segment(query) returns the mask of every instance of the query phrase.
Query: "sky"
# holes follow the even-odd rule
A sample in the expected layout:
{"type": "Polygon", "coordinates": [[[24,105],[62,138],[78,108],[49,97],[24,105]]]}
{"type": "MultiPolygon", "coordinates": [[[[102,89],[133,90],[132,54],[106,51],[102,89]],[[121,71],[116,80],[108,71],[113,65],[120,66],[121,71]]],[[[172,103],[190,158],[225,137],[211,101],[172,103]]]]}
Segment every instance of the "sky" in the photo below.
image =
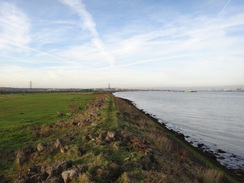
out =
{"type": "Polygon", "coordinates": [[[184,87],[211,86],[244,85],[244,0],[238,0],[116,0],[0,0],[0,87],[29,87],[32,80],[32,88],[104,88],[108,86],[122,88],[184,87]]]}

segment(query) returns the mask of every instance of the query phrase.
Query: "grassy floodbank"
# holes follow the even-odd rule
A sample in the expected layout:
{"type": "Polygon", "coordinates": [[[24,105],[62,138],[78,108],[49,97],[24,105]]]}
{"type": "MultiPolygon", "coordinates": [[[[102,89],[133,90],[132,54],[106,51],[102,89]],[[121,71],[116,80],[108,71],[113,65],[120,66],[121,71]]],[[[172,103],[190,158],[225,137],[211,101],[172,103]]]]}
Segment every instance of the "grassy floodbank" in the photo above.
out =
{"type": "MultiPolygon", "coordinates": [[[[57,109],[52,107],[52,103],[44,102],[46,98],[57,100],[60,96],[54,94],[49,98],[49,95],[41,94],[42,100],[34,100],[39,108],[37,109],[32,106],[33,101],[25,99],[32,96],[27,95],[19,101],[25,102],[26,108],[41,112],[43,116],[55,114],[52,118],[47,119],[43,122],[35,122],[31,117],[35,117],[38,113],[29,116],[33,123],[16,123],[19,128],[23,128],[28,134],[23,136],[22,141],[17,141],[18,146],[11,147],[11,141],[20,137],[10,134],[13,139],[8,139],[8,145],[1,149],[0,165],[0,182],[14,182],[18,183],[29,182],[55,182],[59,183],[68,182],[159,182],[235,182],[228,179],[223,172],[207,166],[184,147],[175,141],[171,132],[161,127],[150,118],[133,106],[124,100],[115,97],[108,93],[90,93],[84,94],[76,93],[67,93],[62,96],[67,99],[54,102],[57,105],[62,105],[58,103],[63,101],[63,111],[58,113],[57,109]],[[83,104],[81,108],[79,104],[83,104]]],[[[11,114],[19,113],[18,109],[24,104],[20,102],[17,106],[15,99],[13,101],[0,106],[6,111],[10,110],[7,106],[14,102],[16,109],[8,113],[11,114]]],[[[5,131],[8,127],[7,124],[12,124],[5,122],[5,131]]],[[[5,119],[10,118],[12,116],[6,115],[5,119]]],[[[27,114],[28,110],[24,113],[27,114]]]]}

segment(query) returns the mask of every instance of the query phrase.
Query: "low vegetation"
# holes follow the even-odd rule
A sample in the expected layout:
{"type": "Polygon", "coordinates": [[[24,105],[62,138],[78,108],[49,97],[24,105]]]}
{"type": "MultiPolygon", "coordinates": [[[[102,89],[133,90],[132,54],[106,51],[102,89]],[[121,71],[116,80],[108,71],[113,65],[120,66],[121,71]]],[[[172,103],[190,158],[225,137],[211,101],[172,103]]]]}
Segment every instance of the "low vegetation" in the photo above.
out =
{"type": "Polygon", "coordinates": [[[108,93],[99,94],[89,93],[84,94],[80,93],[67,93],[63,94],[35,94],[11,96],[12,95],[0,96],[1,133],[0,158],[1,165],[0,170],[0,182],[13,182],[17,183],[32,182],[43,182],[47,183],[52,182],[116,182],[120,183],[125,182],[182,182],[229,182],[234,181],[228,179],[223,171],[210,167],[182,144],[176,141],[177,137],[164,128],[154,122],[154,121],[124,100],[115,97],[108,93]]]}

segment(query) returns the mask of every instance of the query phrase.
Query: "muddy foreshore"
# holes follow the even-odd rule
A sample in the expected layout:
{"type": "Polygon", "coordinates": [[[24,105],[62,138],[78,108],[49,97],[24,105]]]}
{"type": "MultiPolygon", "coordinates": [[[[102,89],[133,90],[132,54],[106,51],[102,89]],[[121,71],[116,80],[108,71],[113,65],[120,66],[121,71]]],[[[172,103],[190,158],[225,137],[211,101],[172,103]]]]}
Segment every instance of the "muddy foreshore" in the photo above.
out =
{"type": "Polygon", "coordinates": [[[175,131],[171,129],[168,129],[164,123],[159,122],[159,121],[157,118],[153,117],[153,115],[141,109],[137,108],[136,104],[130,100],[118,97],[119,98],[123,100],[130,105],[134,106],[137,110],[145,114],[146,116],[159,125],[164,129],[168,131],[174,136],[182,142],[187,146],[188,146],[205,158],[217,167],[225,172],[232,177],[240,181],[244,180],[244,170],[236,169],[230,169],[220,164],[217,160],[216,154],[215,154],[212,152],[210,152],[203,148],[203,146],[204,144],[199,143],[199,146],[197,147],[194,146],[189,142],[185,139],[185,135],[181,133],[175,131]]]}

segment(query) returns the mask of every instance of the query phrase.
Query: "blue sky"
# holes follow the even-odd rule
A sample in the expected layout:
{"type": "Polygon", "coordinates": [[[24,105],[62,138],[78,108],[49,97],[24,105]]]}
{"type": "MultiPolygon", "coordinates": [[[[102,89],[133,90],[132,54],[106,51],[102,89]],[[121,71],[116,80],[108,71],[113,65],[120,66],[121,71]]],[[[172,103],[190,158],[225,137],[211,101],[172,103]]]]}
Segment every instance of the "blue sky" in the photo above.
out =
{"type": "Polygon", "coordinates": [[[128,88],[147,87],[186,87],[211,86],[244,85],[244,0],[238,0],[136,0],[0,0],[0,86],[9,87],[28,87],[31,79],[34,87],[57,87],[91,88],[106,87],[110,82],[112,87],[128,88]]]}

